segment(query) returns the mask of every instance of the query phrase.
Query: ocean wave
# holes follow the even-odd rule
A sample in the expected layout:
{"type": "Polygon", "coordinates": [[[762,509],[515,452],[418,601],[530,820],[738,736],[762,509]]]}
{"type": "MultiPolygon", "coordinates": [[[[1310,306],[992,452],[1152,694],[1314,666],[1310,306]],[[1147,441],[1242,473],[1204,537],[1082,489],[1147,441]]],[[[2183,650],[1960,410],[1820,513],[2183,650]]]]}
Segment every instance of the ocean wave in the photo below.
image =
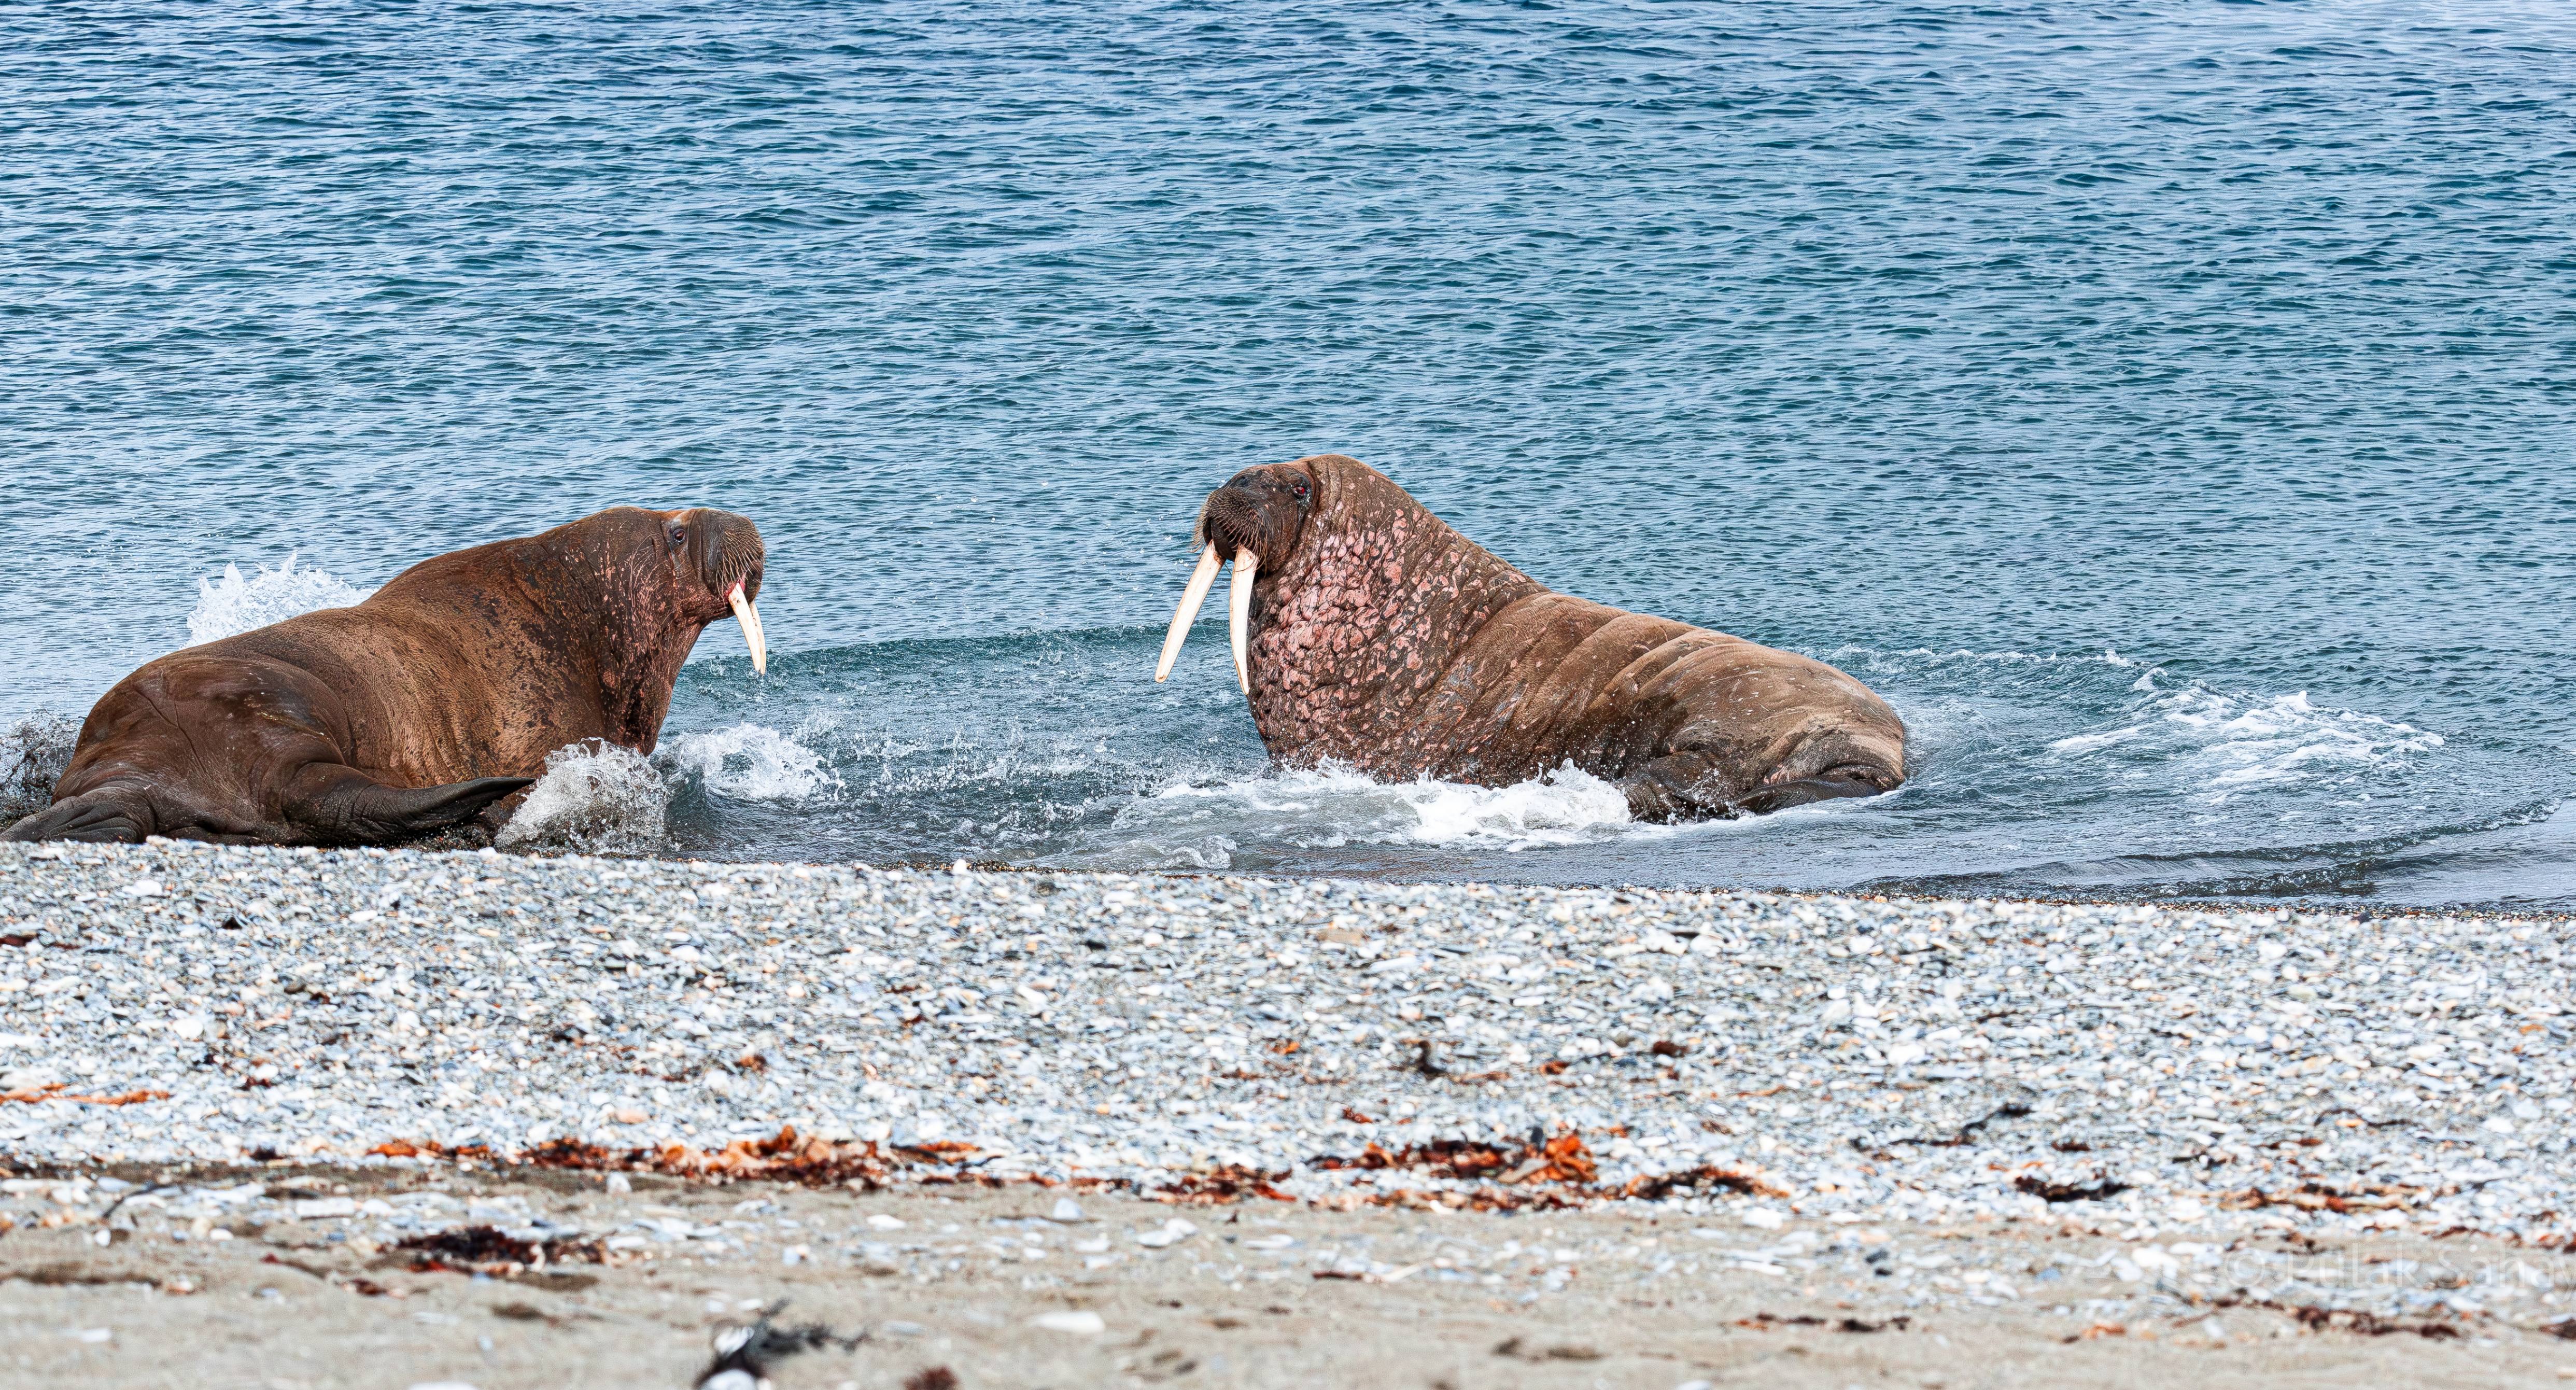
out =
{"type": "Polygon", "coordinates": [[[2048,745],[2050,751],[2067,755],[2074,755],[2096,751],[2145,736],[2149,731],[2143,726],[2131,726],[2109,731],[2070,736],[2056,740],[2048,745]]]}
{"type": "Polygon", "coordinates": [[[668,847],[671,809],[680,791],[689,786],[735,801],[801,803],[842,787],[822,756],[775,729],[748,722],[725,729],[680,734],[666,740],[650,759],[618,745],[593,739],[549,753],[541,776],[494,841],[504,850],[567,850],[586,853],[649,853],[668,847]]]}
{"type": "Polygon", "coordinates": [[[2210,786],[2228,789],[2299,778],[2321,770],[2367,768],[2443,746],[2443,738],[2402,723],[2353,711],[2315,708],[2303,691],[2258,704],[2203,689],[2186,689],[2162,700],[2166,720],[2187,728],[2204,741],[2200,760],[2214,765],[2210,786]]]}
{"type": "Polygon", "coordinates": [[[350,585],[324,570],[298,567],[292,551],[277,569],[258,566],[246,577],[235,563],[227,563],[221,576],[199,579],[199,597],[187,620],[190,647],[255,630],[318,609],[355,606],[375,592],[350,585]]]}
{"type": "Polygon", "coordinates": [[[1966,663],[2021,664],[2048,666],[2067,665],[2100,665],[2123,669],[2160,669],[2124,656],[2108,646],[2102,652],[2066,654],[2028,653],[2013,650],[1981,651],[1964,648],[1940,649],[1927,647],[1890,649],[1848,645],[1825,652],[1818,659],[1837,664],[1854,661],[1873,660],[1884,663],[1898,662],[1943,664],[1966,663]]]}

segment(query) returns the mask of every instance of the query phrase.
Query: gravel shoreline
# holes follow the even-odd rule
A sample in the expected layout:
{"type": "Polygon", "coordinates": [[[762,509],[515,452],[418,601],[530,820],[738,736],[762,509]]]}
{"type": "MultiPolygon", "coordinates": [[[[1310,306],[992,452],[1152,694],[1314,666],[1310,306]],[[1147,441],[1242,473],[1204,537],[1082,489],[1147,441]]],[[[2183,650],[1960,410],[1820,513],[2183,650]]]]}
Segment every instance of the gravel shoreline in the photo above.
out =
{"type": "Polygon", "coordinates": [[[16,1166],[291,1159],[383,1166],[382,1147],[481,1146],[504,1158],[555,1140],[708,1150],[778,1132],[913,1151],[897,1176],[1098,1182],[1150,1191],[1263,1173],[1282,1195],[1330,1205],[1507,1205],[1638,1193],[1749,1225],[2057,1220],[2192,1241],[2257,1231],[2471,1233],[2557,1245],[2576,1211],[2565,918],[2372,918],[2320,913],[1027,872],[938,871],[388,851],[321,852],[164,844],[0,848],[0,1153],[16,1166]]]}

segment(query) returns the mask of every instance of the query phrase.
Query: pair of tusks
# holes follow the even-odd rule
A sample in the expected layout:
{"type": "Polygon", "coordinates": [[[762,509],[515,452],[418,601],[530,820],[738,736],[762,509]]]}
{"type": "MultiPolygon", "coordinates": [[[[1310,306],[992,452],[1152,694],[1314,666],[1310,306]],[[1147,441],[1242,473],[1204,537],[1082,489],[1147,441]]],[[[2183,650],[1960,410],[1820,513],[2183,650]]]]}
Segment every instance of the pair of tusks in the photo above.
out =
{"type": "Polygon", "coordinates": [[[738,581],[728,595],[730,605],[739,622],[757,673],[765,675],[767,656],[764,631],[755,605],[746,595],[743,582],[738,581]]]}
{"type": "MultiPolygon", "coordinates": [[[[1214,581],[1221,563],[1219,548],[1213,541],[1206,547],[1178,605],[1161,652],[1154,679],[1159,683],[1168,679],[1184,639],[1214,581]]],[[[1248,663],[1249,608],[1259,561],[1249,548],[1240,548],[1234,556],[1228,610],[1232,655],[1239,683],[1249,696],[1248,663]]]]}

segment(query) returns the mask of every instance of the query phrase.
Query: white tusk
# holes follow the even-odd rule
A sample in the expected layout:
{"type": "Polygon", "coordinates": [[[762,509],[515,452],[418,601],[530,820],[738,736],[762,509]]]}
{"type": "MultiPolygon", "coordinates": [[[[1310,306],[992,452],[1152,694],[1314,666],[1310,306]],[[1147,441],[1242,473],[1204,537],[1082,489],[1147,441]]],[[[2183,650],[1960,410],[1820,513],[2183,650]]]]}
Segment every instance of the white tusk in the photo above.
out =
{"type": "Polygon", "coordinates": [[[1202,555],[1177,607],[1165,640],[1155,674],[1155,679],[1159,684],[1168,678],[1187,632],[1213,583],[1221,563],[1216,545],[1211,542],[1202,555]]]}
{"type": "Polygon", "coordinates": [[[1244,693],[1249,697],[1248,662],[1248,641],[1249,611],[1258,562],[1254,552],[1242,547],[1234,557],[1229,602],[1229,626],[1234,664],[1244,693]]]}
{"type": "Polygon", "coordinates": [[[765,675],[767,658],[765,635],[756,607],[746,595],[743,584],[738,582],[733,588],[729,596],[730,605],[739,622],[757,673],[765,675]]]}

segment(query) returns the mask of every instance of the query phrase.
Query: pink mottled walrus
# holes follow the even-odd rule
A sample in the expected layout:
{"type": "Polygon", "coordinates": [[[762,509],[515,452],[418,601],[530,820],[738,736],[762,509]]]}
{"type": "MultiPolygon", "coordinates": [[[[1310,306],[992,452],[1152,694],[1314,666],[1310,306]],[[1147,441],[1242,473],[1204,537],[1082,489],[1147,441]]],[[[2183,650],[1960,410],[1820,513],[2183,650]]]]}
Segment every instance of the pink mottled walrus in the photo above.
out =
{"type": "Polygon", "coordinates": [[[1265,746],[1284,764],[1344,763],[1378,778],[1432,777],[1498,786],[1528,779],[1569,763],[1622,788],[1635,816],[1656,821],[1727,817],[1892,790],[1905,780],[1906,728],[1893,709],[1859,681],[1825,663],[1670,619],[1635,614],[1551,590],[1455,532],[1384,475],[1348,456],[1322,455],[1243,470],[1205,501],[1193,545],[1205,547],[1166,640],[1156,679],[1164,679],[1222,561],[1233,561],[1229,622],[1237,669],[1265,746]]]}

